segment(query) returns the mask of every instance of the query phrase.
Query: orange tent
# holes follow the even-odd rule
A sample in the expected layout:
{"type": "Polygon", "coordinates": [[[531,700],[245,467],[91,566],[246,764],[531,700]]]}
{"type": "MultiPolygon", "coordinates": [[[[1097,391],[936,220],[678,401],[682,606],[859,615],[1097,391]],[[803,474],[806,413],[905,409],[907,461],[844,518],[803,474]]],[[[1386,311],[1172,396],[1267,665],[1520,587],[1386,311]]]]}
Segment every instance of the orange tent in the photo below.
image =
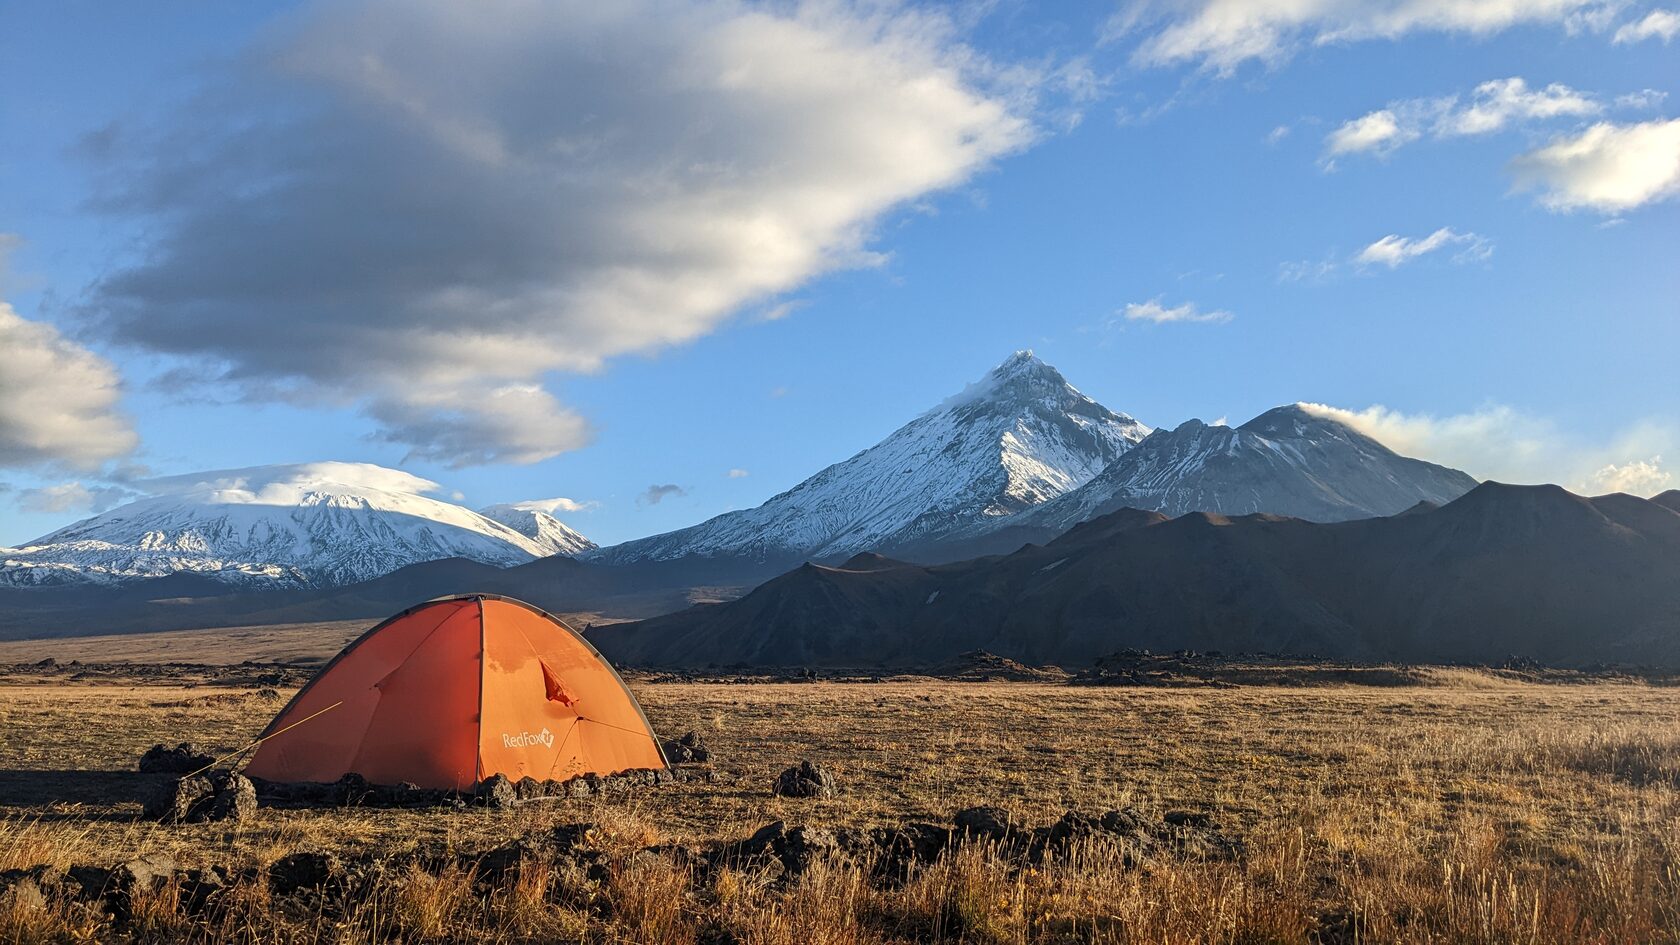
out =
{"type": "Polygon", "coordinates": [[[329,782],[353,772],[376,784],[412,783],[421,787],[466,790],[494,774],[550,780],[667,767],[663,753],[639,705],[616,672],[585,639],[555,617],[522,602],[491,595],[468,595],[430,600],[378,624],[342,651],[270,723],[246,773],[275,782],[329,782]]]}

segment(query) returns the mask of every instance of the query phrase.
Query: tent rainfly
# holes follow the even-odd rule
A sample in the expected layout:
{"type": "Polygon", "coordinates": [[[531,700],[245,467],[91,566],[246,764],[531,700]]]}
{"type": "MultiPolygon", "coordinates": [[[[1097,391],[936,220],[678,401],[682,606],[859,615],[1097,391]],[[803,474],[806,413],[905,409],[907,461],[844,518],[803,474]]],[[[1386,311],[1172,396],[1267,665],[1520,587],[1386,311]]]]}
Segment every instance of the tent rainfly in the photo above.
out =
{"type": "Polygon", "coordinates": [[[494,774],[559,781],[580,776],[667,767],[663,753],[644,713],[618,674],[590,644],[558,618],[522,602],[489,594],[438,598],[409,609],[375,626],[335,657],[270,723],[246,773],[275,782],[331,782],[353,772],[373,783],[466,791],[494,774]]]}

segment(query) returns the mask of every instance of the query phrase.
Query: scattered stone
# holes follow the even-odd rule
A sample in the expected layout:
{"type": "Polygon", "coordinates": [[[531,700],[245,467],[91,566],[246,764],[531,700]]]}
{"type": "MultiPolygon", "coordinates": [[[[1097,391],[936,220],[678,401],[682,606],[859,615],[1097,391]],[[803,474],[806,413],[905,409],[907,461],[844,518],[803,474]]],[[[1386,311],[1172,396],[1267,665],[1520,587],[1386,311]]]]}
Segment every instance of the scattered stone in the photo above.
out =
{"type": "Polygon", "coordinates": [[[772,793],[777,796],[794,797],[833,797],[837,792],[836,781],[826,769],[805,759],[798,765],[785,770],[779,775],[772,788],[772,793]]]}
{"type": "Polygon", "coordinates": [[[259,806],[254,784],[242,775],[231,772],[217,772],[209,775],[170,780],[160,783],[143,804],[142,817],[172,823],[181,823],[248,819],[256,815],[259,806]]]}
{"type": "Polygon", "coordinates": [[[678,738],[666,741],[662,746],[667,761],[674,764],[695,763],[702,763],[710,761],[710,751],[697,732],[690,731],[678,738]]]}
{"type": "Polygon", "coordinates": [[[227,772],[213,775],[211,779],[214,792],[204,816],[205,820],[246,820],[256,816],[258,809],[258,800],[253,782],[238,773],[227,772]]]}
{"type": "Polygon", "coordinates": [[[811,865],[821,860],[837,857],[841,849],[841,843],[833,832],[825,829],[803,826],[797,826],[785,832],[777,853],[790,874],[797,876],[809,869],[811,865]]]}
{"type": "Polygon", "coordinates": [[[189,743],[182,743],[173,748],[158,744],[147,750],[139,761],[139,770],[144,773],[189,774],[203,769],[215,763],[215,757],[205,753],[189,743]]]}
{"type": "Polygon", "coordinates": [[[138,893],[155,889],[163,885],[176,875],[177,865],[174,859],[163,853],[150,853],[124,862],[111,871],[104,890],[109,906],[120,921],[125,921],[132,912],[133,897],[138,893]]]}
{"type": "Polygon", "coordinates": [[[76,887],[72,891],[76,898],[84,900],[92,900],[102,896],[111,884],[113,870],[91,865],[72,865],[66,872],[66,879],[76,887]]]}
{"type": "Polygon", "coordinates": [[[959,811],[954,818],[957,835],[1001,841],[1007,839],[1019,829],[1019,825],[1008,811],[994,806],[976,806],[959,811]]]}
{"type": "Polygon", "coordinates": [[[48,902],[42,888],[56,886],[59,877],[50,875],[50,867],[38,866],[28,869],[13,869],[0,872],[0,913],[8,911],[17,914],[45,909],[48,902]]]}
{"type": "Polygon", "coordinates": [[[267,874],[271,892],[284,896],[301,889],[310,889],[323,887],[343,874],[343,865],[333,854],[323,852],[298,851],[276,860],[268,869],[267,874]]]}
{"type": "Polygon", "coordinates": [[[190,820],[194,811],[204,807],[213,796],[214,790],[208,778],[200,776],[162,781],[143,802],[142,816],[148,819],[174,823],[184,823],[190,820]]]}
{"type": "Polygon", "coordinates": [[[1163,819],[1167,824],[1177,827],[1189,827],[1199,829],[1216,829],[1217,825],[1208,813],[1183,810],[1169,810],[1163,815],[1163,819]]]}
{"type": "Polygon", "coordinates": [[[506,808],[514,806],[519,797],[517,789],[513,782],[504,775],[498,773],[480,782],[476,790],[476,797],[481,803],[494,808],[506,808]]]}
{"type": "Polygon", "coordinates": [[[226,891],[230,884],[231,874],[225,866],[218,865],[202,869],[196,868],[185,871],[180,877],[180,899],[182,907],[190,914],[198,914],[210,906],[226,891]]]}
{"type": "Polygon", "coordinates": [[[1128,808],[1120,810],[1111,810],[1104,813],[1099,820],[1103,831],[1112,834],[1137,837],[1146,837],[1152,835],[1154,827],[1144,816],[1128,808]]]}
{"type": "Polygon", "coordinates": [[[800,825],[788,829],[784,821],[775,821],[762,827],[746,839],[725,845],[714,852],[709,858],[710,865],[725,865],[753,873],[761,881],[774,882],[784,878],[796,878],[819,860],[840,856],[847,847],[833,831],[800,825]]]}
{"type": "Polygon", "coordinates": [[[1047,836],[1048,842],[1057,846],[1064,846],[1075,841],[1095,836],[1103,831],[1100,818],[1092,815],[1076,811],[1067,811],[1056,823],[1050,827],[1047,836]]]}
{"type": "Polygon", "coordinates": [[[875,853],[875,873],[890,882],[898,882],[907,879],[913,867],[932,863],[949,847],[954,836],[952,828],[923,823],[911,822],[895,828],[877,828],[869,833],[869,842],[875,853]]]}

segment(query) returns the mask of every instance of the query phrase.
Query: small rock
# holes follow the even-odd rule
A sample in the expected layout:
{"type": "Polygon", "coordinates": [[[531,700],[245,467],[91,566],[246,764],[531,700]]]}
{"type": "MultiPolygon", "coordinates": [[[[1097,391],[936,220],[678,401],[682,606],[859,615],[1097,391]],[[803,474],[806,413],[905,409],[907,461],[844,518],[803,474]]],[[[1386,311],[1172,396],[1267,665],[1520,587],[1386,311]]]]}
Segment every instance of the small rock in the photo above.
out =
{"type": "Polygon", "coordinates": [[[256,814],[258,805],[255,787],[249,779],[233,772],[218,772],[208,776],[199,776],[167,781],[159,785],[143,804],[142,817],[170,823],[180,823],[248,819],[256,814]]]}
{"type": "Polygon", "coordinates": [[[976,806],[959,811],[954,818],[957,834],[978,838],[997,840],[1005,839],[1018,830],[1019,826],[1010,813],[1002,808],[991,806],[976,806]]]}
{"type": "Polygon", "coordinates": [[[237,773],[228,772],[213,775],[211,779],[213,794],[205,808],[202,820],[246,820],[255,816],[258,809],[258,801],[254,785],[250,780],[237,773]]]}
{"type": "Polygon", "coordinates": [[[1048,840],[1052,845],[1064,845],[1073,841],[1093,836],[1102,831],[1101,821],[1096,817],[1077,811],[1068,811],[1049,829],[1048,840]]]}
{"type": "Polygon", "coordinates": [[[343,867],[339,860],[330,853],[307,851],[290,853],[271,864],[267,872],[271,891],[279,895],[289,895],[297,890],[322,887],[341,875],[343,867]]]}
{"type": "Polygon", "coordinates": [[[1184,810],[1169,810],[1163,816],[1163,822],[1176,827],[1188,827],[1198,829],[1218,829],[1210,814],[1184,810]]]}
{"type": "Polygon", "coordinates": [[[72,865],[66,872],[67,880],[75,885],[70,889],[77,899],[92,900],[102,896],[111,884],[113,870],[91,865],[72,865]]]}
{"type": "Polygon", "coordinates": [[[837,855],[840,849],[839,840],[833,832],[824,829],[809,827],[801,825],[786,831],[777,850],[778,855],[789,873],[796,876],[804,872],[817,861],[837,855]]]}
{"type": "Polygon", "coordinates": [[[954,834],[951,828],[922,823],[912,822],[895,828],[877,828],[870,833],[871,844],[875,849],[876,873],[890,880],[901,881],[907,877],[912,865],[933,863],[950,844],[954,834]]]}
{"type": "Polygon", "coordinates": [[[518,799],[517,787],[505,775],[498,773],[480,782],[476,792],[477,799],[488,806],[496,808],[508,808],[514,806],[518,799]]]}
{"type": "Polygon", "coordinates": [[[142,816],[148,819],[174,823],[183,823],[191,820],[194,811],[205,805],[214,795],[214,789],[209,779],[201,776],[170,780],[160,783],[143,803],[142,816]]]}
{"type": "Polygon", "coordinates": [[[331,797],[333,803],[349,806],[360,806],[372,795],[376,793],[375,787],[368,782],[366,778],[356,772],[348,772],[331,785],[331,797]]]}
{"type": "Polygon", "coordinates": [[[164,853],[149,853],[122,863],[110,873],[109,887],[129,891],[160,886],[174,876],[177,869],[176,861],[164,853]]]}
{"type": "Polygon", "coordinates": [[[807,760],[797,766],[786,769],[778,777],[772,788],[772,793],[777,796],[796,797],[833,797],[837,792],[836,783],[832,775],[822,767],[807,760]]]}
{"type": "Polygon", "coordinates": [[[1101,814],[1100,823],[1103,830],[1108,833],[1131,838],[1150,838],[1155,831],[1153,826],[1145,817],[1130,808],[1118,810],[1111,810],[1101,814]]]}
{"type": "Polygon", "coordinates": [[[189,774],[209,766],[217,760],[189,743],[182,743],[173,748],[158,744],[147,750],[139,761],[139,770],[144,773],[189,774]]]}
{"type": "Polygon", "coordinates": [[[180,897],[182,906],[190,913],[195,914],[203,911],[225,892],[229,885],[229,871],[224,865],[201,869],[190,869],[182,874],[180,885],[180,897]]]}
{"type": "Polygon", "coordinates": [[[674,763],[698,763],[710,761],[710,751],[696,731],[689,731],[680,737],[665,742],[662,746],[667,761],[674,763]]]}
{"type": "Polygon", "coordinates": [[[14,869],[0,872],[0,912],[10,911],[14,915],[46,909],[47,901],[42,889],[46,868],[39,867],[29,870],[14,869]]]}

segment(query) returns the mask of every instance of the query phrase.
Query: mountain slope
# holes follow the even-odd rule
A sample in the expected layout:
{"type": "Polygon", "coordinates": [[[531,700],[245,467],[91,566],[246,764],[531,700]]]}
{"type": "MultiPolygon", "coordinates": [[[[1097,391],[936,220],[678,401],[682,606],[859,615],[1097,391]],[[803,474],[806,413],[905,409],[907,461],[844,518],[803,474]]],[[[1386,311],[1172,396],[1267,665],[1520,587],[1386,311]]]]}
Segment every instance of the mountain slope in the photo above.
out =
{"type": "Polygon", "coordinates": [[[902,565],[881,570],[804,567],[767,583],[741,599],[596,631],[591,638],[612,659],[643,665],[932,665],[974,648],[1025,661],[1080,665],[1121,648],[1260,651],[1361,659],[1493,662],[1515,655],[1554,664],[1634,663],[1680,666],[1680,512],[1624,494],[1585,499],[1554,486],[1520,487],[1486,483],[1439,509],[1417,508],[1404,515],[1325,524],[1261,514],[1234,518],[1198,512],[1167,520],[1158,513],[1123,510],[1086,523],[1046,546],[1028,546],[1011,555],[930,567],[902,565]]]}
{"type": "Polygon", "coordinates": [[[455,557],[506,567],[548,555],[547,549],[519,532],[468,509],[422,495],[438,485],[406,473],[367,464],[325,462],[210,472],[147,483],[158,493],[66,527],[20,548],[0,551],[0,583],[24,586],[76,582],[110,583],[191,572],[250,587],[332,586],[367,580],[416,562],[455,557]]]}
{"type": "Polygon", "coordinates": [[[878,444],[820,472],[755,509],[727,513],[690,528],[621,544],[591,554],[593,559],[612,563],[734,556],[770,562],[841,558],[862,550],[886,550],[939,540],[950,534],[984,530],[987,523],[1002,520],[1078,487],[1143,438],[1150,430],[1128,416],[1110,411],[1070,386],[1056,370],[1028,352],[1018,352],[960,394],[916,418],[878,444]]]}
{"type": "Polygon", "coordinates": [[[594,549],[598,546],[545,511],[516,503],[493,505],[479,510],[479,514],[508,527],[528,538],[547,554],[575,555],[594,549]]]}
{"type": "Polygon", "coordinates": [[[1457,470],[1402,456],[1353,429],[1297,404],[1271,410],[1238,427],[1212,426],[1193,419],[1173,429],[1157,431],[1080,488],[1022,516],[1014,525],[1041,529],[1043,534],[1058,534],[1077,523],[1125,507],[1159,510],[1172,517],[1196,510],[1228,515],[1267,513],[1325,522],[1398,514],[1422,502],[1445,504],[1475,488],[1476,480],[1457,470]]]}

